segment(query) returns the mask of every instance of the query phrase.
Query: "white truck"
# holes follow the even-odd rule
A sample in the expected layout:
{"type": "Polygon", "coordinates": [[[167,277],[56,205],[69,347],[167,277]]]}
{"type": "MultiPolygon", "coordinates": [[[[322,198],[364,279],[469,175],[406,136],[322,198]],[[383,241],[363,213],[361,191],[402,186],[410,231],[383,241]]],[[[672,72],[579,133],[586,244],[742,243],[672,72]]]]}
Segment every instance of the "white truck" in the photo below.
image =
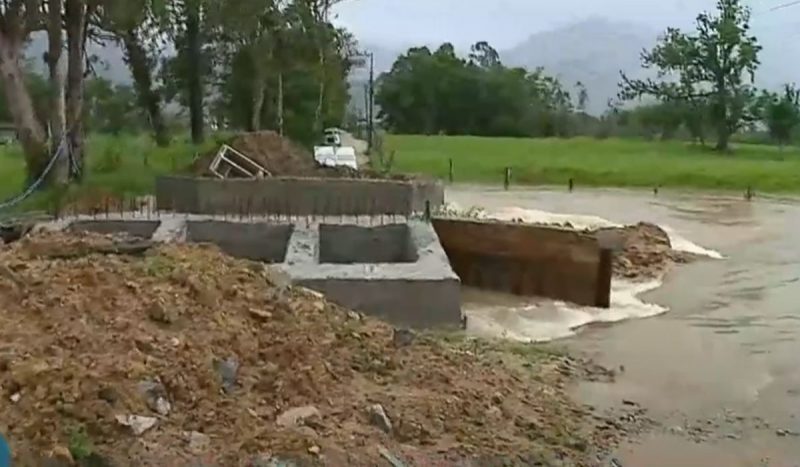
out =
{"type": "Polygon", "coordinates": [[[330,167],[340,167],[338,166],[348,167],[354,170],[358,170],[358,163],[355,148],[350,146],[342,146],[341,139],[342,130],[335,128],[330,128],[325,130],[325,144],[321,146],[314,146],[314,158],[319,165],[330,167]]]}

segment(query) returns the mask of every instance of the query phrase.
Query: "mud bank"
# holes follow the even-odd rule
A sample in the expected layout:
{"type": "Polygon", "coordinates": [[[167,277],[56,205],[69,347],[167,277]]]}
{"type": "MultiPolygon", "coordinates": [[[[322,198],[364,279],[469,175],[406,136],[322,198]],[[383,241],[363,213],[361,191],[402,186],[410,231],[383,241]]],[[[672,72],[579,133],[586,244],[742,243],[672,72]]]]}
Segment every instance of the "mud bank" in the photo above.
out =
{"type": "Polygon", "coordinates": [[[32,235],[0,248],[0,426],[16,456],[17,466],[42,465],[45,458],[69,465],[160,465],[338,465],[370,466],[398,462],[408,465],[595,465],[612,448],[648,421],[641,410],[598,411],[572,401],[565,390],[577,379],[609,380],[614,374],[593,364],[535,347],[476,341],[453,335],[416,334],[334,305],[315,292],[289,287],[278,273],[260,263],[231,259],[212,246],[158,245],[131,238],[75,232],[32,235]]]}

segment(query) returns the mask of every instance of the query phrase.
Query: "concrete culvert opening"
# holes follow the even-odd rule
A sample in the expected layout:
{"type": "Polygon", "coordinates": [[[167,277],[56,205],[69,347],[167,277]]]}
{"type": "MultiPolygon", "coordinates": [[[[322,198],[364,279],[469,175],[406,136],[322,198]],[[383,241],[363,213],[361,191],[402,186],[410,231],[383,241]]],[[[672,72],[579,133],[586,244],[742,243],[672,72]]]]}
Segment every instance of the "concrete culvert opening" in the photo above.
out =
{"type": "Polygon", "coordinates": [[[160,225],[160,221],[155,220],[151,221],[143,220],[86,220],[82,221],[75,221],[69,226],[69,230],[75,232],[89,232],[107,235],[108,234],[119,234],[126,233],[132,236],[147,239],[151,238],[160,225]]]}
{"type": "Polygon", "coordinates": [[[418,261],[418,255],[411,236],[411,230],[407,224],[396,224],[373,227],[366,227],[346,225],[321,224],[319,230],[319,263],[343,264],[366,263],[412,263],[418,261]]]}
{"type": "Polygon", "coordinates": [[[216,245],[224,252],[234,257],[247,259],[269,263],[280,263],[284,261],[286,256],[289,240],[293,231],[293,224],[246,223],[215,221],[189,221],[186,225],[186,237],[188,242],[211,243],[216,245]]]}

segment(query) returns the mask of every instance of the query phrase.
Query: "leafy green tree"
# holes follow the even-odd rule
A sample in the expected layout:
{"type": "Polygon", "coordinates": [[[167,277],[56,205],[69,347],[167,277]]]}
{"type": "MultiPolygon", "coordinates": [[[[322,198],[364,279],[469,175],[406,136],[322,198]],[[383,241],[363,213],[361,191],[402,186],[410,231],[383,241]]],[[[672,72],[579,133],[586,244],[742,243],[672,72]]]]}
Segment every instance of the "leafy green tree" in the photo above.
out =
{"type": "Polygon", "coordinates": [[[622,74],[621,98],[630,99],[651,95],[663,100],[689,102],[700,99],[708,103],[710,119],[717,136],[716,149],[722,151],[728,150],[731,135],[753,116],[748,113],[749,105],[754,96],[753,85],[754,75],[759,63],[758,54],[761,49],[755,36],[750,33],[750,10],[739,0],[717,0],[716,15],[705,12],[697,16],[695,34],[687,34],[675,28],[669,28],[653,50],[643,53],[642,60],[644,68],[654,68],[658,70],[658,79],[631,79],[622,74]]]}
{"type": "Polygon", "coordinates": [[[392,131],[404,133],[439,134],[467,134],[489,136],[565,136],[572,133],[574,118],[570,95],[557,80],[549,76],[541,68],[530,72],[521,68],[508,68],[502,65],[499,55],[487,42],[479,42],[472,46],[468,59],[458,58],[452,45],[445,43],[433,52],[426,47],[411,48],[396,60],[391,70],[378,78],[376,101],[381,109],[381,118],[392,131]]]}
{"type": "Polygon", "coordinates": [[[783,89],[783,94],[772,93],[764,91],[761,97],[762,105],[761,109],[763,122],[767,125],[771,137],[782,147],[790,142],[794,130],[800,123],[800,91],[792,84],[786,84],[783,89]]]}

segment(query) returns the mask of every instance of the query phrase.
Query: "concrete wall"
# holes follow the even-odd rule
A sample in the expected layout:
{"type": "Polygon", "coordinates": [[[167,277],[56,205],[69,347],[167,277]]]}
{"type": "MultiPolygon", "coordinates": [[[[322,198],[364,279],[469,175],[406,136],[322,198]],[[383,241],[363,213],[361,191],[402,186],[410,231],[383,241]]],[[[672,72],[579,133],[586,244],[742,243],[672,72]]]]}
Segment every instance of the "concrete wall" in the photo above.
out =
{"type": "Polygon", "coordinates": [[[398,325],[420,328],[435,326],[446,326],[457,327],[461,325],[460,281],[450,265],[431,224],[418,221],[410,221],[407,225],[410,233],[411,243],[417,257],[414,262],[333,264],[321,262],[319,226],[296,226],[291,238],[286,260],[281,267],[285,270],[295,283],[321,292],[340,305],[376,316],[398,325]]]}
{"type": "Polygon", "coordinates": [[[145,220],[81,220],[70,223],[69,230],[79,232],[90,232],[102,234],[115,234],[126,233],[130,235],[146,239],[150,239],[160,225],[160,221],[156,220],[149,221],[145,220]]]}
{"type": "Polygon", "coordinates": [[[460,306],[460,283],[457,278],[439,280],[367,279],[308,279],[298,278],[293,283],[318,291],[334,302],[351,309],[362,311],[398,326],[406,326],[415,328],[444,327],[454,328],[461,325],[462,316],[460,306]]]}
{"type": "Polygon", "coordinates": [[[516,224],[445,219],[433,219],[433,225],[453,268],[464,284],[484,288],[521,295],[533,295],[568,301],[583,305],[602,307],[609,307],[612,265],[611,252],[600,248],[594,237],[569,230],[516,224]]]}
{"type": "Polygon", "coordinates": [[[365,227],[353,225],[335,225],[321,224],[319,228],[319,263],[351,264],[356,263],[395,263],[414,262],[419,259],[411,239],[410,229],[407,224],[396,224],[371,227],[365,227]]]}
{"type": "Polygon", "coordinates": [[[226,253],[234,257],[243,258],[270,263],[281,263],[285,259],[289,240],[294,227],[290,224],[249,223],[217,221],[211,220],[207,221],[186,221],[186,240],[190,242],[213,243],[226,253]]]}
{"type": "Polygon", "coordinates": [[[246,179],[221,179],[165,176],[156,179],[156,199],[158,209],[198,214],[213,214],[234,213],[310,215],[370,215],[389,214],[406,215],[424,210],[426,201],[430,201],[432,209],[444,203],[444,187],[439,181],[405,181],[333,178],[292,178],[280,177],[256,180],[246,179]]]}

